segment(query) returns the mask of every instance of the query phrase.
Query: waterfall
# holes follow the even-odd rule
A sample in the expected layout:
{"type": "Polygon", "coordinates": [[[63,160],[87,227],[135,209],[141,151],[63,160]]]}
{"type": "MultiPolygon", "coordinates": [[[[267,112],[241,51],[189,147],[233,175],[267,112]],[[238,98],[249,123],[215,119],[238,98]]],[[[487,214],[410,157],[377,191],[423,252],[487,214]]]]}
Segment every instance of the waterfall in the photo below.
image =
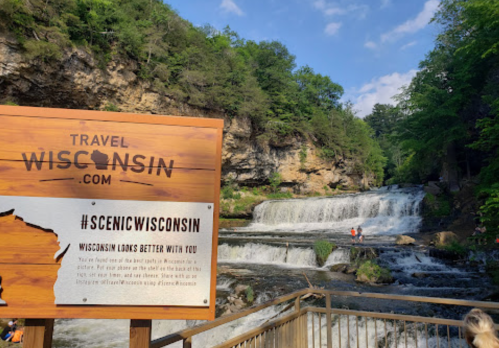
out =
{"type": "Polygon", "coordinates": [[[225,244],[219,245],[218,252],[218,262],[229,262],[233,263],[238,262],[243,263],[270,264],[297,267],[316,267],[316,257],[314,251],[308,248],[282,247],[260,244],[249,243],[242,246],[236,246],[225,244]]]}
{"type": "Polygon", "coordinates": [[[299,232],[315,230],[324,230],[337,233],[348,233],[351,228],[361,225],[366,235],[381,234],[396,234],[417,232],[421,223],[420,206],[425,192],[420,188],[408,188],[384,187],[380,189],[357,194],[350,194],[331,197],[282,200],[276,201],[266,201],[256,207],[254,213],[254,221],[246,228],[240,230],[251,231],[294,231],[299,232]]]}
{"type": "Polygon", "coordinates": [[[333,265],[345,263],[349,263],[350,261],[350,250],[348,249],[340,248],[336,248],[330,255],[326,261],[324,267],[332,266],[333,265]]]}

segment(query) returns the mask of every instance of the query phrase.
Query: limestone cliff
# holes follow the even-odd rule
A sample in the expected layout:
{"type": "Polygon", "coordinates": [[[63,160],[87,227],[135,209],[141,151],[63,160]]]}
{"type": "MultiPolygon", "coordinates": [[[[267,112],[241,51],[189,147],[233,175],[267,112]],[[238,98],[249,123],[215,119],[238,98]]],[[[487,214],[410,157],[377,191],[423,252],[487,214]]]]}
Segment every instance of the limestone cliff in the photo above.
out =
{"type": "Polygon", "coordinates": [[[324,193],[324,188],[367,188],[372,180],[363,173],[355,172],[353,162],[342,159],[327,162],[318,156],[318,150],[310,139],[298,138],[289,139],[280,143],[258,138],[249,118],[228,118],[222,110],[201,109],[176,101],[151,82],[138,77],[139,69],[136,61],[115,57],[104,67],[100,66],[91,53],[83,49],[77,48],[66,50],[60,60],[44,61],[37,59],[30,61],[26,59],[15,39],[0,34],[0,103],[13,102],[23,106],[30,106],[102,110],[108,105],[114,105],[122,112],[221,118],[225,119],[225,129],[223,155],[223,179],[232,178],[241,185],[261,185],[267,183],[270,173],[277,171],[281,173],[284,187],[292,188],[295,193],[307,194],[315,192],[324,193]]]}

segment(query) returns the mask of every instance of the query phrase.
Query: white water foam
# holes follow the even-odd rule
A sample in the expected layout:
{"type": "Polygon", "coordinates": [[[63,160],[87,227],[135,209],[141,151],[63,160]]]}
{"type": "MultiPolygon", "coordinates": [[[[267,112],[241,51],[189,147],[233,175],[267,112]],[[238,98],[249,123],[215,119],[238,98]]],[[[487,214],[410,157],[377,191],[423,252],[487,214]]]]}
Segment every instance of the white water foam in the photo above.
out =
{"type": "MultiPolygon", "coordinates": [[[[446,332],[440,331],[438,339],[436,336],[435,325],[428,324],[427,333],[424,324],[406,323],[406,327],[404,331],[404,323],[387,320],[386,323],[382,320],[368,319],[357,317],[357,323],[355,316],[350,316],[347,322],[347,316],[342,315],[340,321],[337,316],[333,316],[332,321],[332,346],[341,348],[362,347],[388,347],[393,348],[400,347],[423,348],[454,348],[467,346],[463,339],[459,340],[457,332],[453,331],[448,342],[446,332]],[[386,341],[385,338],[385,324],[386,326],[386,341]],[[340,336],[339,332],[341,332],[341,345],[340,342],[340,336]]],[[[326,318],[323,314],[320,328],[318,324],[318,316],[314,317],[314,329],[315,347],[327,347],[327,326],[326,318]],[[319,345],[319,337],[323,338],[322,339],[319,345]]],[[[308,346],[313,348],[312,334],[312,322],[309,314],[308,327],[308,346]]]]}
{"type": "MultiPolygon", "coordinates": [[[[57,348],[84,348],[88,347],[99,348],[124,348],[129,346],[129,320],[57,320],[54,330],[54,341],[53,346],[57,348]]],[[[244,333],[267,322],[269,319],[289,314],[292,309],[287,310],[286,312],[280,313],[282,306],[273,306],[200,334],[194,336],[192,345],[199,348],[215,346],[244,333]]],[[[154,339],[183,330],[184,329],[205,323],[207,321],[179,320],[153,320],[152,331],[152,339],[154,339]]],[[[178,342],[168,346],[170,348],[182,348],[182,341],[178,342]]],[[[257,304],[269,298],[260,299],[257,298],[257,304]]]]}
{"type": "Polygon", "coordinates": [[[352,227],[362,226],[364,233],[368,235],[383,234],[396,234],[418,232],[421,219],[419,212],[421,202],[424,196],[424,191],[420,188],[401,189],[394,187],[385,187],[380,189],[358,194],[341,195],[333,197],[283,200],[277,201],[266,201],[259,205],[255,209],[253,222],[247,228],[239,228],[238,231],[292,231],[299,232],[315,230],[326,230],[332,232],[348,234],[352,227]]]}
{"type": "Polygon", "coordinates": [[[465,274],[463,271],[448,265],[434,258],[433,258],[422,252],[410,251],[391,251],[380,254],[380,261],[386,264],[389,269],[394,270],[399,270],[405,273],[410,274],[418,272],[445,274],[451,273],[458,274],[465,274]]]}
{"type": "Polygon", "coordinates": [[[324,265],[324,268],[330,266],[338,264],[347,263],[351,262],[350,261],[350,250],[348,249],[340,248],[336,248],[330,255],[326,261],[324,265]]]}
{"type": "Polygon", "coordinates": [[[243,263],[268,264],[296,267],[316,267],[316,257],[314,251],[308,248],[285,247],[281,247],[262,244],[249,243],[241,246],[224,244],[218,246],[218,262],[243,263]]]}
{"type": "Polygon", "coordinates": [[[232,284],[233,285],[234,285],[236,281],[231,279],[226,279],[222,280],[217,280],[216,290],[219,291],[231,291],[232,284]]]}

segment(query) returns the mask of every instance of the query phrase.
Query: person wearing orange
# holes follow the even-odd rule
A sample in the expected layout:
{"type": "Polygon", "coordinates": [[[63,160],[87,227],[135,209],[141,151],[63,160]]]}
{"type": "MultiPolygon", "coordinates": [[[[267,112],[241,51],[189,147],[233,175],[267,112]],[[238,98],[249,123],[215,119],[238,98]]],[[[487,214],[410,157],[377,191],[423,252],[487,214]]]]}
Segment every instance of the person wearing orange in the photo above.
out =
{"type": "Polygon", "coordinates": [[[350,230],[352,237],[352,244],[355,244],[356,236],[356,232],[354,228],[352,226],[351,232],[350,230]]]}
{"type": "Polygon", "coordinates": [[[23,331],[23,327],[19,328],[15,331],[13,336],[11,340],[12,343],[21,343],[23,340],[23,336],[24,332],[23,331]]]}

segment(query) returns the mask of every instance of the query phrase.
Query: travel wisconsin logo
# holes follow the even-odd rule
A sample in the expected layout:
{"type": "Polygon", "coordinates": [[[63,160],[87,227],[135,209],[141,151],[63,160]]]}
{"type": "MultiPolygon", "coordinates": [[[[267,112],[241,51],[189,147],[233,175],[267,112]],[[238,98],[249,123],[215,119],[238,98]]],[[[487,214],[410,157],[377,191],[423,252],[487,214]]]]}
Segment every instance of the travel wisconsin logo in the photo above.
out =
{"type": "MultiPolygon", "coordinates": [[[[130,171],[134,173],[159,176],[163,176],[167,178],[171,178],[173,172],[174,160],[167,160],[161,157],[147,156],[140,154],[131,154],[128,152],[128,144],[124,137],[105,135],[70,134],[72,146],[77,147],[106,147],[106,149],[95,149],[91,152],[81,149],[74,151],[69,150],[22,153],[22,158],[27,171],[36,171],[60,169],[61,170],[67,170],[71,168],[86,171],[93,169],[101,171],[130,171]],[[112,150],[118,147],[121,151],[112,150]]],[[[94,184],[111,185],[112,179],[111,174],[91,174],[85,173],[82,177],[80,183],[89,184],[94,184]]],[[[123,182],[152,186],[153,184],[137,181],[119,180],[123,182]]],[[[48,181],[75,180],[75,178],[55,178],[51,179],[45,179],[39,181],[48,181]]]]}

